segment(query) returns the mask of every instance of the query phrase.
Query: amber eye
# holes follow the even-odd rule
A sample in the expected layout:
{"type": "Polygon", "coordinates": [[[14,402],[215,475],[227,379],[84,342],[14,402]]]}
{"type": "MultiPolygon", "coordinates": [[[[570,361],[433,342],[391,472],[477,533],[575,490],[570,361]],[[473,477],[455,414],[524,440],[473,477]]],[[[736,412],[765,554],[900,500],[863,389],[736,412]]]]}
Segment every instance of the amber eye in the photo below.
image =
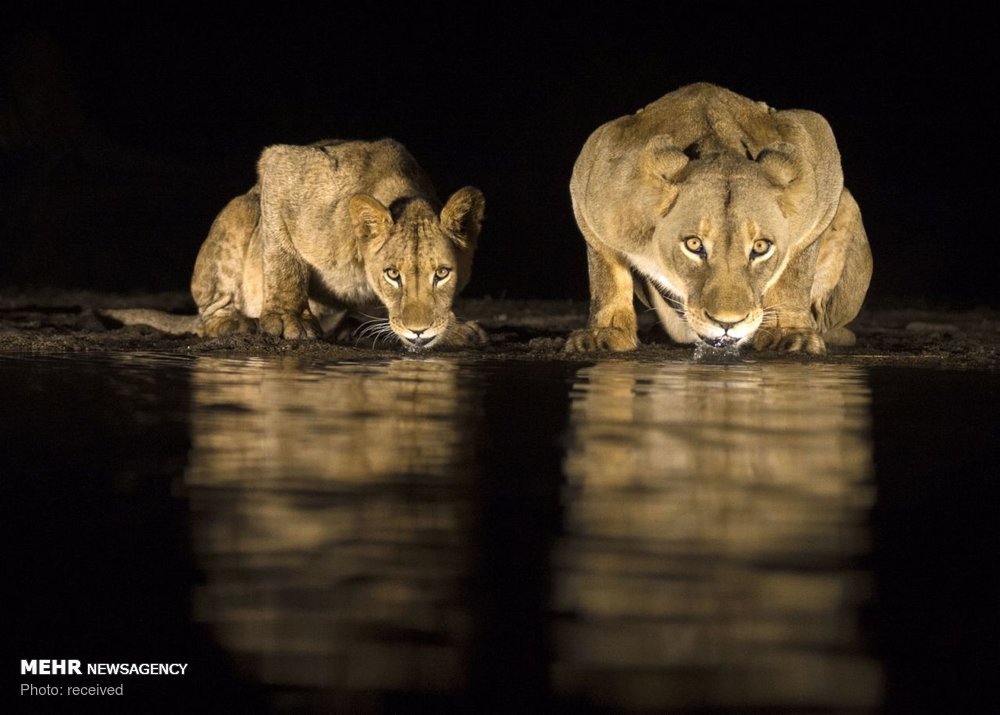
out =
{"type": "Polygon", "coordinates": [[[773,242],[767,239],[760,238],[753,242],[751,252],[751,258],[761,257],[769,252],[773,242]]]}
{"type": "Polygon", "coordinates": [[[394,285],[398,285],[400,277],[400,271],[394,268],[388,268],[384,270],[384,274],[387,280],[394,285]]]}
{"type": "Polygon", "coordinates": [[[699,238],[695,236],[688,236],[684,241],[684,245],[687,250],[698,255],[704,255],[705,251],[703,241],[699,238]]]}
{"type": "Polygon", "coordinates": [[[452,272],[452,269],[447,267],[439,267],[435,272],[434,277],[434,281],[435,285],[442,283],[448,279],[452,272]]]}

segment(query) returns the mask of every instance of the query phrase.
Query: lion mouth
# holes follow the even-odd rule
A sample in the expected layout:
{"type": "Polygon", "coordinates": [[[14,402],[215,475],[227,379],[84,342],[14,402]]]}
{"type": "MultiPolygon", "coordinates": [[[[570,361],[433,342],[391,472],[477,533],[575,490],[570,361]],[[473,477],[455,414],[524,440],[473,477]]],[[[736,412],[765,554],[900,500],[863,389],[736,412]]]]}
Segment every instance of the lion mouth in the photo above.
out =
{"type": "Polygon", "coordinates": [[[704,344],[711,347],[722,349],[734,347],[740,342],[739,338],[729,335],[725,335],[713,338],[709,338],[701,335],[698,335],[699,340],[704,344]]]}
{"type": "Polygon", "coordinates": [[[433,346],[438,340],[442,333],[439,333],[432,336],[424,337],[415,337],[411,338],[402,335],[398,335],[399,339],[410,352],[419,352],[427,349],[433,346]]]}

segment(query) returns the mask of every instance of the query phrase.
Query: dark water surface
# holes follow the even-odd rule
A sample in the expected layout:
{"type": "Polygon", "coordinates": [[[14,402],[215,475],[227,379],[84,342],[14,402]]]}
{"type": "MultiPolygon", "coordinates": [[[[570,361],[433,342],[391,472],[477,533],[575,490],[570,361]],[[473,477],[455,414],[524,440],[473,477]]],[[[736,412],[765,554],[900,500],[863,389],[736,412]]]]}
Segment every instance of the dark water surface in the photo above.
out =
{"type": "Polygon", "coordinates": [[[145,712],[925,712],[984,712],[996,701],[998,574],[1000,374],[794,363],[472,362],[443,358],[347,363],[285,358],[233,358],[123,355],[0,357],[0,481],[7,521],[6,582],[8,705],[27,712],[52,709],[145,712]],[[20,676],[19,659],[64,659],[93,663],[188,663],[185,676],[20,676]],[[19,685],[124,685],[123,696],[17,695],[19,685]]]}

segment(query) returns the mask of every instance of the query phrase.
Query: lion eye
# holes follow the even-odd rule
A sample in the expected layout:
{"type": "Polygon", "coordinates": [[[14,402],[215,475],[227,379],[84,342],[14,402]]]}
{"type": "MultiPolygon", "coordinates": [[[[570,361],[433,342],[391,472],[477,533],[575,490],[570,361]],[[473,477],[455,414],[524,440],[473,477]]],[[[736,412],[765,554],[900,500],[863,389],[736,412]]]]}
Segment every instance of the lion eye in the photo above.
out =
{"type": "Polygon", "coordinates": [[[690,236],[684,239],[684,247],[692,253],[699,255],[705,255],[705,251],[703,241],[699,238],[695,236],[690,236]]]}
{"type": "Polygon", "coordinates": [[[400,274],[399,269],[392,268],[388,268],[384,270],[384,275],[388,282],[395,286],[399,286],[400,274]]]}
{"type": "Polygon", "coordinates": [[[446,281],[452,273],[452,269],[448,267],[440,267],[435,271],[434,278],[434,284],[437,285],[442,283],[446,281]]]}
{"type": "Polygon", "coordinates": [[[758,239],[753,242],[751,250],[751,258],[757,258],[763,256],[769,252],[772,245],[772,241],[765,239],[758,239]]]}

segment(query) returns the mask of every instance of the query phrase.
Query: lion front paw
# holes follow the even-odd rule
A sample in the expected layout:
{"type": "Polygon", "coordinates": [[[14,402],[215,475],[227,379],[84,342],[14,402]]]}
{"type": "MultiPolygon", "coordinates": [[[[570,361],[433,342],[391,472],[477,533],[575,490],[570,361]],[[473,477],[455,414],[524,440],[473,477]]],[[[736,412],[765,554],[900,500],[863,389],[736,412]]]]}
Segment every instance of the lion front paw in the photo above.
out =
{"type": "Polygon", "coordinates": [[[275,311],[264,313],[260,319],[260,326],[264,333],[288,339],[314,339],[319,337],[321,332],[319,324],[315,317],[308,310],[299,315],[288,312],[279,312],[275,311]]]}
{"type": "Polygon", "coordinates": [[[826,345],[823,339],[816,331],[806,328],[762,328],[752,338],[752,346],[757,350],[775,350],[779,352],[800,353],[805,353],[813,355],[822,355],[826,353],[826,345]]]}
{"type": "Polygon", "coordinates": [[[571,333],[566,342],[564,350],[568,352],[581,352],[608,351],[621,352],[635,350],[638,345],[638,339],[634,332],[630,332],[620,328],[607,327],[603,328],[590,328],[578,330],[571,333]]]}
{"type": "Polygon", "coordinates": [[[238,312],[218,313],[205,319],[202,325],[201,334],[207,337],[221,337],[234,334],[241,334],[254,333],[257,327],[256,321],[238,312]]]}
{"type": "Polygon", "coordinates": [[[447,330],[440,340],[441,345],[446,346],[462,347],[483,345],[488,341],[488,337],[486,333],[479,324],[474,321],[465,322],[455,321],[447,330]]]}
{"type": "Polygon", "coordinates": [[[845,327],[839,327],[826,332],[823,337],[828,346],[837,346],[850,347],[855,345],[857,341],[855,333],[851,330],[845,327]]]}

